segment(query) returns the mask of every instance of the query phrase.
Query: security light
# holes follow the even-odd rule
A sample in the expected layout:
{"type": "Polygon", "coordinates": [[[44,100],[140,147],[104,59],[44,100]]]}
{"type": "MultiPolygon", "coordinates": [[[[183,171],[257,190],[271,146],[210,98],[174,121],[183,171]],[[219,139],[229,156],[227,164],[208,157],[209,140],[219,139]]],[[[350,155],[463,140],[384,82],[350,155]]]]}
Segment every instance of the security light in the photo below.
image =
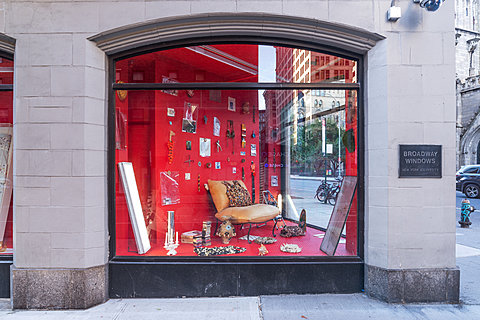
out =
{"type": "Polygon", "coordinates": [[[414,3],[419,3],[420,7],[424,8],[428,11],[434,12],[434,11],[438,10],[441,5],[445,0],[413,0],[414,3]]]}

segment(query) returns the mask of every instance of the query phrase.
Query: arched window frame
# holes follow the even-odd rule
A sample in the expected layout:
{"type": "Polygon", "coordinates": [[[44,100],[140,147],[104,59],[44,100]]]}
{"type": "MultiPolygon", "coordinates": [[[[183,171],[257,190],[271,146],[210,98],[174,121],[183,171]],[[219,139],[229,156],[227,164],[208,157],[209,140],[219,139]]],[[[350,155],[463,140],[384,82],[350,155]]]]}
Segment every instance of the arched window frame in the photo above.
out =
{"type": "MultiPolygon", "coordinates": [[[[354,27],[322,21],[296,17],[261,14],[221,14],[208,14],[161,19],[115,29],[92,36],[89,40],[94,41],[108,56],[109,118],[109,163],[108,161],[110,229],[114,232],[115,228],[113,218],[115,210],[114,204],[115,158],[114,149],[115,125],[114,92],[118,90],[182,90],[194,89],[198,90],[219,89],[291,89],[351,90],[357,91],[358,103],[361,107],[363,99],[364,66],[363,62],[366,53],[377,41],[384,40],[383,36],[354,27]],[[278,45],[330,54],[338,57],[357,61],[359,78],[356,83],[115,83],[115,63],[120,60],[151,52],[205,44],[234,44],[278,45]]],[[[363,260],[363,214],[364,200],[363,187],[364,181],[363,114],[359,114],[358,135],[360,152],[358,162],[359,182],[358,195],[359,213],[358,226],[359,234],[357,256],[363,260]]],[[[115,258],[114,237],[110,237],[110,257],[115,258]]]]}

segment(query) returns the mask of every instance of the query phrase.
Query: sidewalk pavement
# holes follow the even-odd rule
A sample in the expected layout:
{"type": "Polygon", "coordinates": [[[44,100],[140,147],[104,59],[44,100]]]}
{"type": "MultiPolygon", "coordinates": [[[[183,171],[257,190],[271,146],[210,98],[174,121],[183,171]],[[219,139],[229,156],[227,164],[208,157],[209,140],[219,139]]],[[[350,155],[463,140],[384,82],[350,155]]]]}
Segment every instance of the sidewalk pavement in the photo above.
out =
{"type": "Polygon", "coordinates": [[[434,305],[411,305],[389,304],[370,298],[363,294],[324,294],[320,295],[292,295],[249,297],[215,298],[153,299],[112,299],[104,304],[85,310],[73,311],[13,311],[9,309],[9,300],[0,301],[0,319],[7,319],[100,319],[110,319],[114,320],[131,319],[164,319],[175,320],[179,319],[212,320],[258,320],[327,319],[332,320],[339,319],[344,320],[352,317],[356,320],[370,319],[409,320],[427,319],[434,320],[480,319],[480,305],[434,305]]]}

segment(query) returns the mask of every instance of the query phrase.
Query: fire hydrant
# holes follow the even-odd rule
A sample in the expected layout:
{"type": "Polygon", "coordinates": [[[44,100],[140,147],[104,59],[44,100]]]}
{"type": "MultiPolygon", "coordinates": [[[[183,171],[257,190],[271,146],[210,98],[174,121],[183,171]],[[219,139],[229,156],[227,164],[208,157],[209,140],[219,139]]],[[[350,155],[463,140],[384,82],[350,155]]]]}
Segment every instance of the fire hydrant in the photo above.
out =
{"type": "Polygon", "coordinates": [[[475,211],[475,207],[471,206],[469,199],[465,199],[462,201],[461,214],[461,219],[462,220],[458,221],[462,229],[463,228],[469,228],[469,227],[472,223],[470,220],[470,214],[475,211]]]}

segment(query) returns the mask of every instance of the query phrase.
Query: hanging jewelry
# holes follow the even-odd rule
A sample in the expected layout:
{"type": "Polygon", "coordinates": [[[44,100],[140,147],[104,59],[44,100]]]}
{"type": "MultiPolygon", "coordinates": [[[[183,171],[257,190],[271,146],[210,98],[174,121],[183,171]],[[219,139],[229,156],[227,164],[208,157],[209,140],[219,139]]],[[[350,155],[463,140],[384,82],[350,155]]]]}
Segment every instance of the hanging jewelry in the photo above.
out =
{"type": "Polygon", "coordinates": [[[168,147],[168,163],[171,164],[173,163],[173,146],[174,148],[173,136],[176,134],[172,131],[170,131],[169,140],[167,145],[168,147]]]}

